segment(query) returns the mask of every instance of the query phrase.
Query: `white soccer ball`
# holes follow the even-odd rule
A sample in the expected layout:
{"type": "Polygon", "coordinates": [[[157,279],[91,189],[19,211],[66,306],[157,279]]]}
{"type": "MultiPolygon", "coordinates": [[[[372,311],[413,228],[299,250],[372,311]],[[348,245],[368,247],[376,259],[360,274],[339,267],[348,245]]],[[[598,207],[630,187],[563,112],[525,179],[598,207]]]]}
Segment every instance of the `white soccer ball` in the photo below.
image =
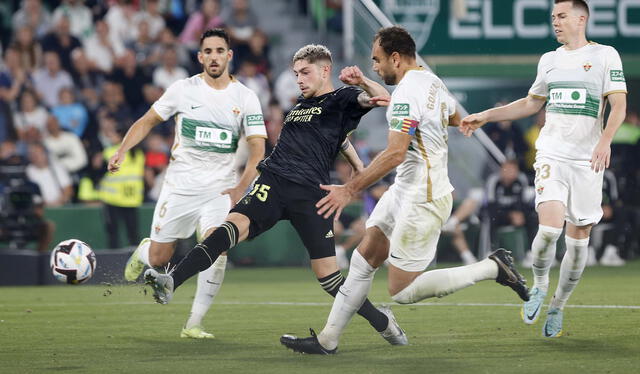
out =
{"type": "Polygon", "coordinates": [[[51,252],[50,264],[52,272],[55,278],[61,282],[72,284],[79,284],[84,282],[93,276],[96,266],[96,258],[94,252],[88,244],[76,239],[71,239],[60,242],[51,252]]]}

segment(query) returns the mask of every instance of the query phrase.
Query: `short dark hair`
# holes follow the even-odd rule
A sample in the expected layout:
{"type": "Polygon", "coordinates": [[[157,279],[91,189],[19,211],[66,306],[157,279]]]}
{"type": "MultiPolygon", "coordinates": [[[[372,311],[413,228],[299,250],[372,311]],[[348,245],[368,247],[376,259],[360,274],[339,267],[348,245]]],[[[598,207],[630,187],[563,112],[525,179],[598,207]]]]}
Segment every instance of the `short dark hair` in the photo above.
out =
{"type": "Polygon", "coordinates": [[[228,48],[230,48],[230,38],[226,31],[224,29],[220,28],[217,28],[213,29],[208,29],[204,31],[200,39],[200,47],[202,47],[203,42],[206,38],[213,37],[218,37],[223,39],[226,43],[228,48]]]}
{"type": "Polygon", "coordinates": [[[382,28],[375,34],[374,42],[377,40],[383,50],[387,55],[391,55],[393,52],[397,52],[402,56],[410,57],[414,58],[416,53],[416,46],[413,39],[406,29],[399,26],[392,26],[390,27],[382,28]]]}
{"type": "Polygon", "coordinates": [[[590,15],[589,8],[587,2],[584,0],[555,0],[554,3],[556,4],[565,2],[569,2],[571,3],[573,8],[577,8],[586,12],[588,17],[590,15]]]}

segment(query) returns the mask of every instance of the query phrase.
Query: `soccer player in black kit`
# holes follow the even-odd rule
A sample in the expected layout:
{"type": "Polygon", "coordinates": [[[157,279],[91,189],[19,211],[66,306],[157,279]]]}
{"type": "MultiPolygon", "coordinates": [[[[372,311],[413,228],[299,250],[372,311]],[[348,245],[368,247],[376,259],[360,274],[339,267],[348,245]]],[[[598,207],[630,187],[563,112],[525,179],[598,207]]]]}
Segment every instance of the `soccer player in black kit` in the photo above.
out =
{"type": "MultiPolygon", "coordinates": [[[[338,153],[342,153],[357,171],[362,170],[362,164],[346,136],[357,127],[362,116],[377,104],[373,98],[389,95],[386,89],[377,83],[368,79],[358,88],[346,86],[334,90],[331,80],[331,53],[326,47],[319,45],[307,45],[296,52],[293,58],[293,68],[302,94],[297,104],[287,115],[277,144],[270,156],[261,162],[258,167],[261,173],[250,192],[245,195],[230,212],[225,222],[200,244],[196,245],[170,274],[161,274],[152,268],[145,272],[145,281],[153,287],[156,301],[165,305],[171,300],[174,290],[190,277],[211,266],[220,254],[232,248],[241,241],[253,238],[273,227],[279,220],[289,220],[302,240],[310,256],[311,266],[324,290],[334,297],[345,280],[336,264],[333,230],[333,217],[325,218],[317,213],[316,203],[327,194],[319,186],[329,184],[329,172],[338,153]]],[[[404,345],[408,343],[405,333],[399,326],[389,308],[375,308],[367,298],[358,312],[392,345],[404,345]]],[[[351,83],[355,67],[347,67],[341,71],[340,79],[347,84],[351,83]]]]}

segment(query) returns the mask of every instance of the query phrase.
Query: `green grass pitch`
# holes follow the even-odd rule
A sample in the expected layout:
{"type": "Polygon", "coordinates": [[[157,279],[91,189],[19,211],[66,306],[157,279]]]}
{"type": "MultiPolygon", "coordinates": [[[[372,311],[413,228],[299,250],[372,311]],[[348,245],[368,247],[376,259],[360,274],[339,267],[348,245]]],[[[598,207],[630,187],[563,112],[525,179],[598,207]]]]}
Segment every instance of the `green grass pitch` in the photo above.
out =
{"type": "MultiPolygon", "coordinates": [[[[205,341],[181,339],[177,336],[188,314],[195,286],[194,279],[179,289],[170,305],[156,305],[140,285],[117,286],[0,287],[0,373],[66,372],[71,373],[113,372],[124,373],[317,373],[636,373],[640,371],[640,262],[636,261],[621,268],[592,267],[587,269],[565,312],[564,337],[549,340],[541,337],[542,320],[530,327],[520,322],[518,297],[510,290],[487,280],[450,296],[410,306],[393,305],[394,312],[409,336],[411,346],[391,347],[360,317],[355,318],[343,336],[338,355],[329,357],[299,355],[285,349],[278,342],[282,333],[308,334],[308,328],[322,329],[333,300],[322,291],[310,270],[302,268],[228,269],[223,287],[204,324],[217,338],[205,341]],[[612,308],[613,305],[636,307],[612,308]]],[[[386,292],[386,271],[380,270],[370,295],[374,303],[392,303],[386,292]]],[[[556,267],[552,272],[551,289],[556,285],[558,271],[556,267]]],[[[531,284],[531,274],[528,269],[525,273],[531,284]]]]}

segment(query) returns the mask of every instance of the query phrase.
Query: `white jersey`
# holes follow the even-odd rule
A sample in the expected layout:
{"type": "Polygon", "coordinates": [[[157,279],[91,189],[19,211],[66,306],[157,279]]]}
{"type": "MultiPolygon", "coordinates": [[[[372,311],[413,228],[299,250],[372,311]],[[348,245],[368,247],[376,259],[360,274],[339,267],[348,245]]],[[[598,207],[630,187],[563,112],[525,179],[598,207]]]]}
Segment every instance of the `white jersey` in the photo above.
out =
{"type": "Polygon", "coordinates": [[[543,55],[539,61],[536,79],[530,90],[530,95],[547,101],[545,123],[536,142],[537,155],[555,159],[589,165],[593,150],[600,139],[603,129],[603,112],[606,96],[613,93],[626,92],[626,85],[621,62],[619,55],[613,47],[594,43],[589,44],[576,50],[567,50],[563,46],[543,55]]]}
{"type": "Polygon", "coordinates": [[[395,183],[402,190],[405,197],[411,201],[424,202],[430,202],[452,192],[453,188],[449,181],[447,168],[448,146],[448,127],[449,117],[455,114],[456,103],[441,80],[432,73],[423,69],[409,70],[398,84],[391,97],[391,102],[386,113],[389,124],[390,130],[406,133],[413,136],[404,162],[396,168],[397,173],[395,183]]]}
{"type": "Polygon", "coordinates": [[[267,138],[261,108],[256,94],[241,83],[234,79],[225,89],[217,90],[209,86],[200,74],[173,83],[152,107],[164,121],[175,114],[176,129],[174,143],[171,154],[171,160],[166,173],[165,185],[170,186],[175,193],[190,195],[199,194],[203,192],[217,192],[234,186],[237,179],[234,166],[235,154],[241,136],[251,137],[256,136],[267,138]]]}

